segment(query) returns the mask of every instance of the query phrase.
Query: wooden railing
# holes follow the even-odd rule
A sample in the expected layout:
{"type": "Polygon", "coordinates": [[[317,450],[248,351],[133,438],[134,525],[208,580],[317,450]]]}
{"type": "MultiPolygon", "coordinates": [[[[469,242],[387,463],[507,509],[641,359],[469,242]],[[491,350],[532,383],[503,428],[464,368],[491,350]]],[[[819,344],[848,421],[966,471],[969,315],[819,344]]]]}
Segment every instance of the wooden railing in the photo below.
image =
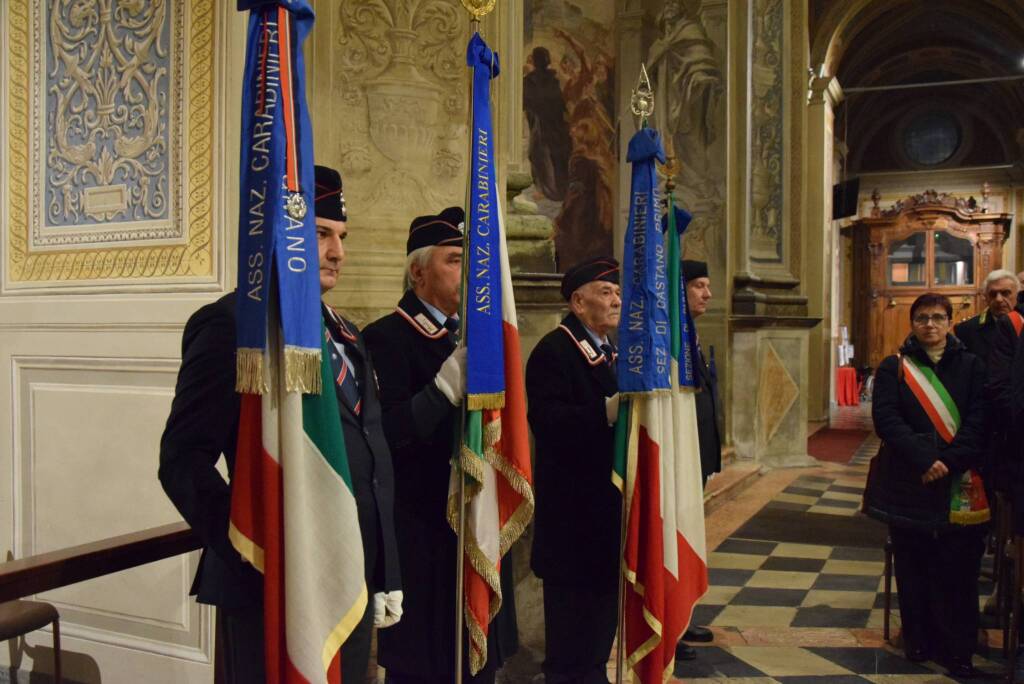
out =
{"type": "Polygon", "coordinates": [[[7,562],[0,565],[0,603],[88,580],[185,553],[201,548],[201,542],[186,523],[179,522],[7,562]]]}

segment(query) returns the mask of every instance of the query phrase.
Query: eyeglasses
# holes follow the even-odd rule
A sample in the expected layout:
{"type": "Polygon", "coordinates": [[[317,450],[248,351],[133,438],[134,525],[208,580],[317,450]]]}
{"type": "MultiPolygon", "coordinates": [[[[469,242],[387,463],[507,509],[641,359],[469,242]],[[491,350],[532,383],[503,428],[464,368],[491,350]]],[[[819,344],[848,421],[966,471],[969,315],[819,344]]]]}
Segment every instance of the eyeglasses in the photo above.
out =
{"type": "Polygon", "coordinates": [[[917,325],[923,326],[931,323],[937,326],[942,324],[948,321],[948,316],[945,314],[934,314],[930,315],[924,314],[913,316],[913,323],[917,325]]]}

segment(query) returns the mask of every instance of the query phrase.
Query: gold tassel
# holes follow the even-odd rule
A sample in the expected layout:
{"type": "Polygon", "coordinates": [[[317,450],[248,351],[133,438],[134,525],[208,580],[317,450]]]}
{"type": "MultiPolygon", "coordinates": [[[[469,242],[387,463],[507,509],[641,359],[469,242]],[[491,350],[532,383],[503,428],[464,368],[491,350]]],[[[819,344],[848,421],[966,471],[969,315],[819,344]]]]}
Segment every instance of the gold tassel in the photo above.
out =
{"type": "Polygon", "coordinates": [[[286,346],[285,351],[285,383],[287,392],[300,392],[304,394],[320,394],[322,390],[321,359],[320,350],[315,350],[286,346]]]}
{"type": "Polygon", "coordinates": [[[238,348],[236,355],[236,392],[247,394],[263,395],[269,391],[264,376],[264,350],[256,348],[238,348]]]}
{"type": "Polygon", "coordinates": [[[467,409],[471,410],[500,409],[505,407],[505,391],[496,393],[480,394],[472,394],[467,396],[467,409]]]}

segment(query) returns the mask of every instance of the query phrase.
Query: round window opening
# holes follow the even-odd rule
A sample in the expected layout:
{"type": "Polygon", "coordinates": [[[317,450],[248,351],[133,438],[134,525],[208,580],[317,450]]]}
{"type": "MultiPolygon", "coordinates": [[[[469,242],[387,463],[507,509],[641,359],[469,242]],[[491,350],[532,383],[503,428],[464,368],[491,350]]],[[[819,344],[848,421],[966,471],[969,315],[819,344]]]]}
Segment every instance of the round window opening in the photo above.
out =
{"type": "Polygon", "coordinates": [[[915,117],[904,130],[904,148],[907,155],[914,163],[927,166],[939,165],[949,160],[959,149],[962,139],[960,126],[955,117],[947,111],[931,111],[915,117]]]}

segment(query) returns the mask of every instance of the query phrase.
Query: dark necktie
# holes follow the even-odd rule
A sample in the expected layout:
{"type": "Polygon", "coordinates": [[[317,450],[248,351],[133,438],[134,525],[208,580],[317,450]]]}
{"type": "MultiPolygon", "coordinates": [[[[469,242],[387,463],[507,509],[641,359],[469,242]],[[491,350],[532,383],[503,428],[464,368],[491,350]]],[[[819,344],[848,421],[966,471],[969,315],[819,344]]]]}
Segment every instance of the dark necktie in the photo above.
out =
{"type": "Polygon", "coordinates": [[[449,317],[443,322],[443,327],[448,330],[449,336],[453,346],[457,346],[460,323],[459,318],[449,317]]]}
{"type": "Polygon", "coordinates": [[[599,345],[603,353],[604,353],[605,361],[609,366],[614,374],[616,370],[615,353],[615,349],[613,345],[609,343],[599,345]]]}
{"type": "MultiPolygon", "coordinates": [[[[340,342],[335,338],[341,336],[331,332],[332,326],[328,325],[327,330],[332,367],[335,379],[337,395],[354,414],[358,416],[361,410],[361,398],[357,381],[353,372],[341,354],[341,347],[346,344],[343,338],[340,342]]],[[[351,354],[346,348],[346,353],[351,359],[351,354]]]]}

